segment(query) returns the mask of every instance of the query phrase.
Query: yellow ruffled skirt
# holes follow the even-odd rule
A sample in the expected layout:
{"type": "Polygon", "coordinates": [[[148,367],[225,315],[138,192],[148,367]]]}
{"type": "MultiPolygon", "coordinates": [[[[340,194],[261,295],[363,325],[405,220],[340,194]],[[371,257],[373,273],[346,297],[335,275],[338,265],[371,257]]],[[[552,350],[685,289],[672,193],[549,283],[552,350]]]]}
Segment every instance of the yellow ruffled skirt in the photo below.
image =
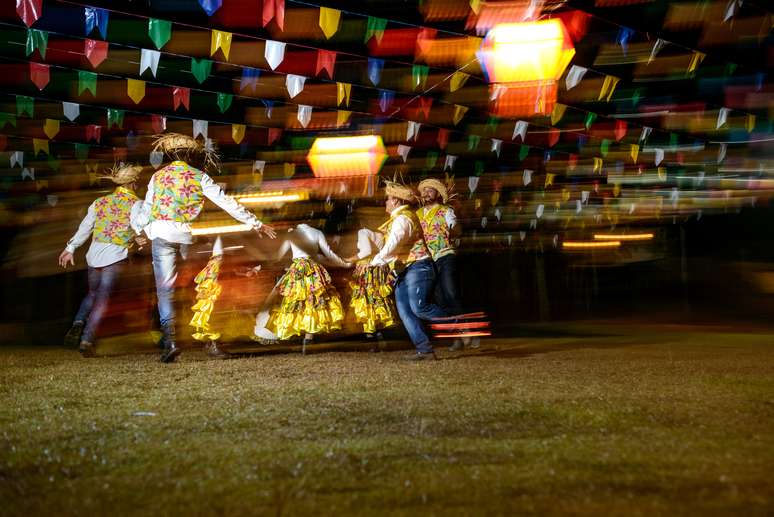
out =
{"type": "Polygon", "coordinates": [[[211,330],[209,321],[213,310],[215,302],[221,293],[222,288],[217,280],[222,260],[222,256],[218,255],[210,259],[208,263],[196,276],[194,280],[196,287],[196,305],[192,306],[193,316],[189,324],[194,330],[192,337],[199,341],[217,340],[221,334],[211,330]]]}
{"type": "Polygon", "coordinates": [[[377,331],[394,325],[396,312],[392,295],[393,287],[388,266],[372,266],[366,262],[357,264],[350,283],[351,295],[349,306],[353,309],[356,321],[363,325],[364,333],[373,333],[377,331]]]}
{"type": "Polygon", "coordinates": [[[279,281],[279,290],[282,300],[278,308],[274,310],[267,327],[282,340],[306,333],[312,334],[329,332],[340,328],[344,317],[341,301],[326,269],[309,258],[293,259],[291,266],[279,281]]]}

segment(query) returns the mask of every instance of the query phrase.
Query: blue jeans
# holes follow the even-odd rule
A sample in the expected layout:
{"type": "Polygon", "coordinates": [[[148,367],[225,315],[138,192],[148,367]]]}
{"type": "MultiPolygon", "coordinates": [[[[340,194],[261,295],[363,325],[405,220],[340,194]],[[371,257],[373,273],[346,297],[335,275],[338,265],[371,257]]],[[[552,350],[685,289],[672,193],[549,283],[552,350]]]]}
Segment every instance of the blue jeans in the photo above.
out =
{"type": "Polygon", "coordinates": [[[464,313],[460,300],[458,285],[457,273],[456,254],[451,253],[438,259],[435,264],[437,274],[436,293],[437,302],[448,315],[458,315],[464,313]]]}
{"type": "Polygon", "coordinates": [[[435,276],[432,260],[428,259],[410,264],[402,274],[398,277],[395,289],[395,296],[398,313],[417,351],[421,353],[429,353],[433,350],[428,337],[423,328],[422,320],[430,320],[447,316],[443,310],[430,300],[433,291],[435,276]]]}
{"type": "Polygon", "coordinates": [[[188,254],[188,244],[170,242],[156,237],[152,242],[152,262],[155,280],[160,322],[162,328],[168,325],[175,325],[174,289],[177,276],[176,266],[178,253],[184,261],[188,254]]]}
{"type": "Polygon", "coordinates": [[[85,324],[81,337],[82,341],[93,343],[97,329],[105,313],[110,295],[117,277],[123,268],[125,261],[122,260],[111,265],[99,268],[88,267],[88,278],[89,292],[82,302],[74,320],[85,324]]]}

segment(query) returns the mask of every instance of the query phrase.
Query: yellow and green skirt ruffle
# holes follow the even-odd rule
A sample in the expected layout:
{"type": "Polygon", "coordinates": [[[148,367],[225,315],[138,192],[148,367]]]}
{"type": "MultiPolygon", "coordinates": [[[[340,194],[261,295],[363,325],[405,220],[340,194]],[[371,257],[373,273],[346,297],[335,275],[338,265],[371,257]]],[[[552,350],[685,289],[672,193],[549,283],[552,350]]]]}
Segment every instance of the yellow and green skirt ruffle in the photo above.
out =
{"type": "Polygon", "coordinates": [[[195,277],[194,281],[196,285],[196,296],[197,302],[192,306],[193,316],[189,324],[194,328],[193,338],[199,341],[217,340],[221,334],[216,332],[212,332],[210,328],[209,322],[214,306],[215,302],[221,293],[222,288],[217,280],[222,260],[222,256],[216,256],[211,258],[206,266],[195,277]]]}
{"type": "Polygon", "coordinates": [[[309,258],[293,259],[291,266],[277,284],[282,300],[278,308],[274,310],[267,326],[282,341],[297,335],[323,333],[340,329],[344,316],[341,301],[326,269],[309,258]]]}
{"type": "Polygon", "coordinates": [[[356,321],[363,325],[364,333],[371,333],[395,325],[395,308],[392,296],[393,289],[389,266],[371,266],[366,262],[357,264],[350,283],[351,295],[349,306],[353,309],[356,321]]]}

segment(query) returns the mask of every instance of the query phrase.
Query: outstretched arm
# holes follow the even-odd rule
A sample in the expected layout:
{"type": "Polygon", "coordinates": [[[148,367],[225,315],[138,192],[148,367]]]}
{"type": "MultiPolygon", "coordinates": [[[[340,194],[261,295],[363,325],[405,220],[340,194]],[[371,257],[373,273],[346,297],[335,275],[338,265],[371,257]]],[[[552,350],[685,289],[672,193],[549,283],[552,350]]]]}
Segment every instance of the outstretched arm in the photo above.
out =
{"type": "Polygon", "coordinates": [[[68,263],[74,266],[74,253],[76,249],[82,245],[88,240],[92,233],[96,219],[96,213],[94,207],[94,202],[89,207],[86,214],[72,238],[68,241],[64,250],[59,257],[58,262],[61,267],[66,268],[68,263]]]}
{"type": "Polygon", "coordinates": [[[241,222],[252,226],[261,234],[265,234],[272,238],[276,238],[276,234],[270,226],[264,224],[260,221],[245,207],[223,191],[206,173],[202,175],[201,185],[205,196],[235,219],[241,222]]]}
{"type": "Polygon", "coordinates": [[[319,232],[318,239],[318,245],[320,250],[325,257],[340,267],[350,267],[353,265],[346,261],[341,258],[334,252],[331,249],[324,234],[321,232],[319,232]]]}

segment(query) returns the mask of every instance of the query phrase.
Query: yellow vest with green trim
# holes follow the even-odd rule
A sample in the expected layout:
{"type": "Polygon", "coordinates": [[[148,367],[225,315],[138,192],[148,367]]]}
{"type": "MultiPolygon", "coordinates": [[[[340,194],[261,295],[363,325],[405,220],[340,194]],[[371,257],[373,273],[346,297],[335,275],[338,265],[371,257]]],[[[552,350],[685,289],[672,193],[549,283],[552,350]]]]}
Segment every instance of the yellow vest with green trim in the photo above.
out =
{"type": "Polygon", "coordinates": [[[92,234],[93,240],[105,243],[111,243],[126,248],[130,247],[134,234],[130,222],[131,210],[135,203],[139,200],[135,193],[123,186],[119,186],[113,193],[99,198],[94,202],[94,206],[96,218],[92,234]]]}

